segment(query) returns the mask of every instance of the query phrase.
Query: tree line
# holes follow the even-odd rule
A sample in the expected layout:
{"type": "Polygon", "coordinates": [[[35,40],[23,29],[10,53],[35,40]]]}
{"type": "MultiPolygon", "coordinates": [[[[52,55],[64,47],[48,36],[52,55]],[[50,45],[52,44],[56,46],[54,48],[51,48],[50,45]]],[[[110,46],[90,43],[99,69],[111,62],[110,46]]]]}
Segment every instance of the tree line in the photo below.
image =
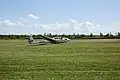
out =
{"type": "MultiPolygon", "coordinates": [[[[120,39],[120,32],[119,32],[114,35],[110,33],[104,34],[100,33],[99,35],[95,35],[92,33],[88,34],[90,35],[81,34],[77,34],[73,33],[74,34],[67,34],[69,35],[65,34],[54,34],[48,33],[50,34],[44,33],[44,35],[52,38],[53,37],[66,37],[70,39],[114,39],[115,38],[120,39]]],[[[27,39],[28,37],[28,35],[21,35],[23,34],[19,35],[15,35],[11,34],[13,35],[0,35],[0,39],[27,39]]],[[[42,36],[41,38],[40,34],[36,35],[33,35],[33,38],[36,39],[42,39],[42,36]]]]}

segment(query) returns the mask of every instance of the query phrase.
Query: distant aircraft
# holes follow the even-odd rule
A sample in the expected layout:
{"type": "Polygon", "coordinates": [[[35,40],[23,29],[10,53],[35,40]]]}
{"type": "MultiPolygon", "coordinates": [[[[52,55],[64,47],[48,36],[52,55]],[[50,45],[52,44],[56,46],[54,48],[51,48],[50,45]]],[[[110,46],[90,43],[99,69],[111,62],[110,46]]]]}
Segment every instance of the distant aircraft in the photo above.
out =
{"type": "Polygon", "coordinates": [[[71,40],[69,38],[57,37],[52,38],[45,36],[41,35],[39,35],[45,39],[46,40],[36,41],[34,40],[32,36],[33,35],[29,35],[28,40],[29,44],[43,45],[48,44],[54,44],[65,43],[71,40]]]}

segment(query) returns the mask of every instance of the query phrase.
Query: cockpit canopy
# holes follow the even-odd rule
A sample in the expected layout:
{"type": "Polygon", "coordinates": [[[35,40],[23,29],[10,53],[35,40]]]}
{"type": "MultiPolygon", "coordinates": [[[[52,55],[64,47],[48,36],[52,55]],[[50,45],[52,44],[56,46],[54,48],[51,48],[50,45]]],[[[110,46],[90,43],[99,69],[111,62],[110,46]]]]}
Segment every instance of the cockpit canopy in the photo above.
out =
{"type": "Polygon", "coordinates": [[[71,40],[68,38],[59,37],[55,37],[51,39],[60,40],[71,40]]]}

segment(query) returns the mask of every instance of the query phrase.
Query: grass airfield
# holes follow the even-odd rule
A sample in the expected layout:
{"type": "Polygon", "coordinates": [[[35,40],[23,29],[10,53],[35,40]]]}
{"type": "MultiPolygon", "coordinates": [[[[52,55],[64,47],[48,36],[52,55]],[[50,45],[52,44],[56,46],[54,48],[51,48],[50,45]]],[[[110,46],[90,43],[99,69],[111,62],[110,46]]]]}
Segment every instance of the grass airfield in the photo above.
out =
{"type": "Polygon", "coordinates": [[[32,46],[27,43],[27,40],[0,40],[0,80],[120,80],[120,40],[118,39],[105,39],[101,40],[73,40],[67,43],[61,44],[44,45],[36,46],[32,46]]]}

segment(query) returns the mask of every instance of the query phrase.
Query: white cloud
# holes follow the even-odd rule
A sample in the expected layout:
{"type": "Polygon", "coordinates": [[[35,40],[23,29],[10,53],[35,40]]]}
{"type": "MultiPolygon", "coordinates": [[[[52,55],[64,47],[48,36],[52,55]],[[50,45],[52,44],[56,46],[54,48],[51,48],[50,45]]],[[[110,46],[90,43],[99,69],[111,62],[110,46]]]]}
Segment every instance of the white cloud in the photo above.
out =
{"type": "Polygon", "coordinates": [[[0,34],[4,34],[2,33],[7,34],[32,34],[30,33],[34,34],[33,33],[37,34],[38,32],[38,34],[43,33],[41,34],[46,33],[61,34],[65,33],[66,34],[80,33],[81,34],[88,34],[92,33],[99,34],[101,32],[105,33],[112,32],[116,32],[120,31],[120,27],[118,26],[120,26],[119,22],[117,23],[106,25],[94,24],[93,22],[89,21],[80,22],[69,18],[69,21],[68,22],[60,23],[56,22],[55,24],[44,24],[40,23],[39,18],[39,17],[32,15],[34,14],[30,14],[29,13],[28,18],[25,17],[21,17],[19,21],[4,20],[0,20],[0,34]]]}
{"type": "Polygon", "coordinates": [[[29,14],[28,17],[28,19],[36,19],[36,20],[40,18],[32,14],[29,14]]]}
{"type": "Polygon", "coordinates": [[[21,21],[16,21],[4,20],[0,20],[0,27],[14,27],[19,26],[23,26],[25,25],[20,22],[21,21]]]}

